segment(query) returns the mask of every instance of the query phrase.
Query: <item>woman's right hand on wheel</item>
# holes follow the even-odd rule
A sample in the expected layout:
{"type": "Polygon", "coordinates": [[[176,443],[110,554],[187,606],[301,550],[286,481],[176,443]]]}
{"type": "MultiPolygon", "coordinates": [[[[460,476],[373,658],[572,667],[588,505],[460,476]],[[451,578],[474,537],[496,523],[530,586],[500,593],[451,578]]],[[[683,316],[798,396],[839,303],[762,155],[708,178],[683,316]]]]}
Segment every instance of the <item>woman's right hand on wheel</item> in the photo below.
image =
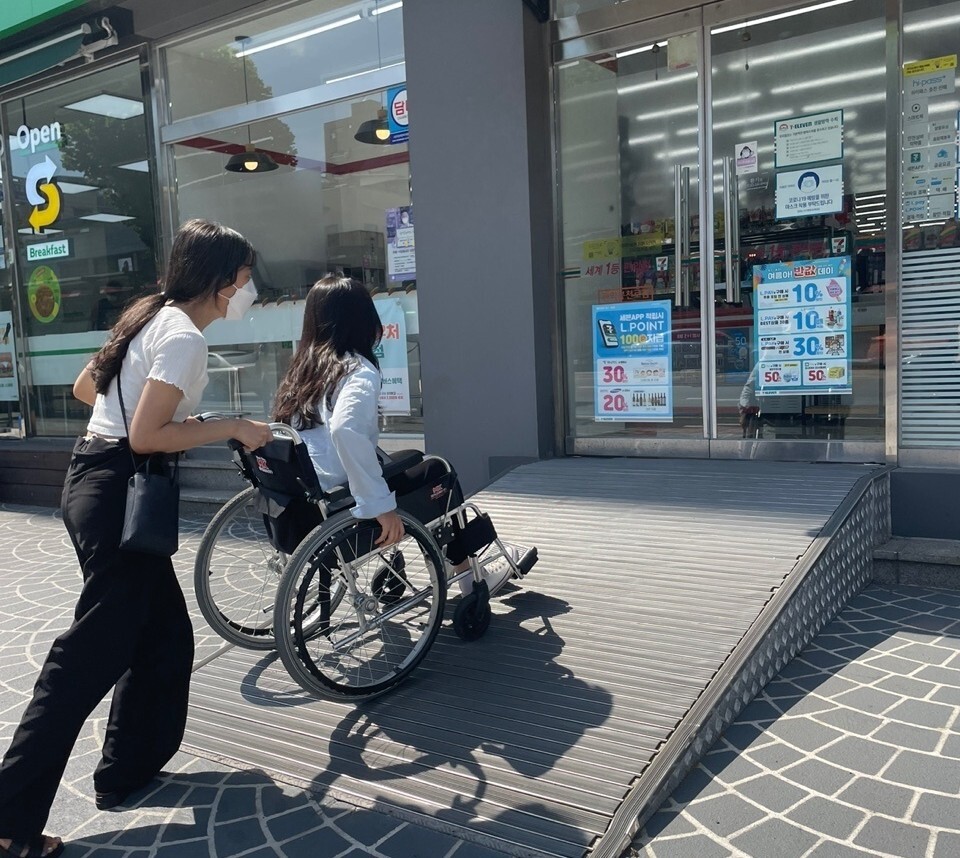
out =
{"type": "Polygon", "coordinates": [[[237,418],[233,438],[243,444],[246,450],[251,451],[265,445],[273,439],[273,433],[268,424],[243,418],[237,418]]]}
{"type": "Polygon", "coordinates": [[[384,547],[400,541],[405,532],[403,522],[396,511],[393,510],[377,516],[376,519],[381,527],[381,536],[374,542],[378,546],[384,547]]]}

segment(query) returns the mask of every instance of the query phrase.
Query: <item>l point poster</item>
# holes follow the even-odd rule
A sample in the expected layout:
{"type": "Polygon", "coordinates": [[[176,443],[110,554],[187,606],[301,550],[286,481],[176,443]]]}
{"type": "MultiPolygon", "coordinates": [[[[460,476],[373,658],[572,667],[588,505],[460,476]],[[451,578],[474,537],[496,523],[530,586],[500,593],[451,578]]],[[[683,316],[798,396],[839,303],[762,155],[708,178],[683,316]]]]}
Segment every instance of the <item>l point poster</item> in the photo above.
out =
{"type": "Polygon", "coordinates": [[[671,301],[647,301],[599,305],[592,307],[595,378],[595,420],[626,422],[673,422],[671,301]]]}
{"type": "Polygon", "coordinates": [[[762,396],[796,394],[843,394],[852,392],[852,368],[851,257],[844,256],[821,259],[753,266],[757,368],[757,393],[762,396]]]}

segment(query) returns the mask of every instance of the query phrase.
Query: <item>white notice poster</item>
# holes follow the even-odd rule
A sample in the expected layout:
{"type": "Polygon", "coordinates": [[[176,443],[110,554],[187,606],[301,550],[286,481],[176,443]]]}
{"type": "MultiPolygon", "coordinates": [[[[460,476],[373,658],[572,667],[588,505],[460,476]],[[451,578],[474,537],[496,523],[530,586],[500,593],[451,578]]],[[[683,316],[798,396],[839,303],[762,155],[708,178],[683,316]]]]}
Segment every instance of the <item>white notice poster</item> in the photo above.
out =
{"type": "Polygon", "coordinates": [[[841,165],[834,165],[811,170],[802,170],[777,173],[776,198],[776,219],[783,219],[804,216],[839,212],[843,210],[843,182],[841,165]]]}
{"type": "Polygon", "coordinates": [[[775,168],[780,168],[840,159],[843,157],[843,110],[839,109],[832,111],[777,120],[774,124],[775,150],[775,168]]]}

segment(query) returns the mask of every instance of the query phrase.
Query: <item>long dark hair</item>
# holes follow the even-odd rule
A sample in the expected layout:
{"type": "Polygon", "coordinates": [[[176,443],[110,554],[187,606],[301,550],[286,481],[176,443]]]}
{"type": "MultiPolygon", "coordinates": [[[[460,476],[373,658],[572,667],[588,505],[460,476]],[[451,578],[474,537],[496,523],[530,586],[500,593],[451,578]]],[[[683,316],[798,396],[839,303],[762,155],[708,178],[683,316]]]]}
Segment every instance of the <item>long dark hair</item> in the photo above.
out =
{"type": "Polygon", "coordinates": [[[191,219],[182,225],[175,236],[161,292],[140,298],[125,308],[112,330],[110,338],[93,359],[91,371],[97,393],[106,393],[112,380],[117,374],[132,340],[168,301],[186,302],[216,293],[235,281],[240,267],[255,265],[256,254],[249,242],[238,232],[220,224],[200,219],[191,219]]]}
{"type": "Polygon", "coordinates": [[[375,305],[366,288],[356,280],[339,275],[330,274],[318,281],[310,290],[306,299],[302,335],[296,352],[276,392],[274,420],[291,424],[297,417],[297,424],[305,429],[317,424],[316,408],[324,398],[328,408],[332,408],[332,398],[338,384],[355,366],[350,354],[362,356],[379,369],[374,349],[381,339],[383,330],[375,305]]]}

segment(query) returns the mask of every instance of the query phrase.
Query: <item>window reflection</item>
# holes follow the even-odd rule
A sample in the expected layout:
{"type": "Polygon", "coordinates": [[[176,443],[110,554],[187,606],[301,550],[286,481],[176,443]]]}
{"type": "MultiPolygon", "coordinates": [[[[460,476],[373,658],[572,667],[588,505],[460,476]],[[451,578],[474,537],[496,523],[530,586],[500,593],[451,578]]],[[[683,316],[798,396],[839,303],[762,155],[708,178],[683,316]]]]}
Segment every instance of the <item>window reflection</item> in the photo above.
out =
{"type": "Polygon", "coordinates": [[[253,277],[260,297],[246,318],[238,322],[217,321],[205,332],[210,346],[210,383],[202,406],[207,409],[234,411],[261,417],[269,414],[274,392],[300,336],[304,298],[311,285],[330,271],[341,271],[367,285],[385,322],[384,387],[397,394],[383,399],[385,435],[422,432],[422,406],[419,371],[419,332],[408,150],[406,144],[369,145],[354,138],[361,124],[378,116],[388,93],[376,93],[357,99],[340,102],[179,142],[173,147],[178,189],[179,220],[200,216],[229,224],[249,238],[259,253],[253,277]],[[232,173],[223,169],[228,158],[245,144],[248,138],[280,166],[276,171],[259,174],[232,173]]]}
{"type": "Polygon", "coordinates": [[[166,53],[172,120],[259,100],[364,75],[381,68],[393,67],[403,63],[402,3],[392,0],[364,0],[352,3],[341,0],[314,0],[242,22],[223,30],[167,48],[166,53]],[[245,97],[241,60],[235,40],[241,29],[245,37],[249,98],[245,97]]]}

